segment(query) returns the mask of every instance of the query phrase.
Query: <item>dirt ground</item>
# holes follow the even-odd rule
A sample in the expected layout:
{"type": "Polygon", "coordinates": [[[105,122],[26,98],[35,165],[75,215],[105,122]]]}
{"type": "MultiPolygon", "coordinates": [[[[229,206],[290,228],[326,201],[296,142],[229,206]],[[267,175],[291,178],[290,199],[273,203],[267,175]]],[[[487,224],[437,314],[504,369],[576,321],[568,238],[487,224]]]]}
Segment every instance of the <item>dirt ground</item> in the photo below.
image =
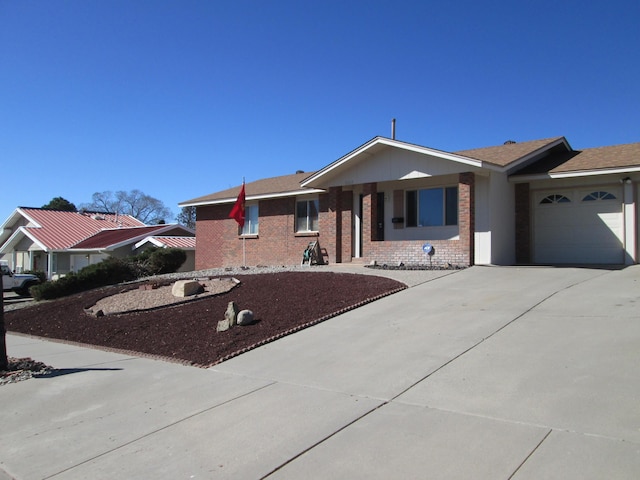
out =
{"type": "Polygon", "coordinates": [[[215,295],[203,296],[190,301],[143,311],[101,316],[92,315],[86,311],[101,299],[133,289],[138,289],[138,285],[107,287],[52,301],[36,303],[27,307],[5,312],[5,323],[8,331],[118,350],[130,351],[199,366],[209,366],[283,336],[313,325],[345,311],[404,288],[404,284],[385,277],[328,272],[282,272],[241,275],[235,275],[241,283],[229,291],[215,295]],[[224,332],[216,332],[218,321],[224,319],[224,313],[232,300],[239,308],[253,310],[256,321],[253,325],[233,328],[224,332]]]}

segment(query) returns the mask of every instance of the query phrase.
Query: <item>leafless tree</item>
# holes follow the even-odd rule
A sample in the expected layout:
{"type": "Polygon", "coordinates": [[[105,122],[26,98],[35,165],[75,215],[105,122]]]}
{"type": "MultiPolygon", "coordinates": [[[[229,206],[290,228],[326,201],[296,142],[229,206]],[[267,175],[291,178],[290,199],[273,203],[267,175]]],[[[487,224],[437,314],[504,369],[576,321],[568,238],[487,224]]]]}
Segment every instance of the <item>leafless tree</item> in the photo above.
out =
{"type": "Polygon", "coordinates": [[[128,192],[122,191],[118,191],[114,193],[110,191],[97,192],[92,195],[92,202],[88,204],[83,204],[82,208],[88,210],[131,215],[146,224],[156,224],[163,223],[172,216],[170,209],[164,205],[161,201],[142,192],[139,190],[135,189],[128,192]]]}
{"type": "Polygon", "coordinates": [[[192,229],[195,229],[196,223],[196,207],[190,206],[181,208],[181,213],[175,218],[180,224],[192,229]]]}

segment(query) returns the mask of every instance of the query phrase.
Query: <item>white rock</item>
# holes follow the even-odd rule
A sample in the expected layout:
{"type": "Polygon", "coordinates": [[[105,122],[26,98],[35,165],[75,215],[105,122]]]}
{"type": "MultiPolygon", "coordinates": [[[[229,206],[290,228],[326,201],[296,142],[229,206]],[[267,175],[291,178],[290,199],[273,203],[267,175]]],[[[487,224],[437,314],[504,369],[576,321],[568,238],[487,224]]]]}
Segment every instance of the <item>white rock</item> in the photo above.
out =
{"type": "Polygon", "coordinates": [[[241,310],[237,315],[236,323],[240,326],[244,326],[252,324],[254,321],[254,316],[253,311],[249,310],[244,309],[246,310],[241,310]]]}
{"type": "Polygon", "coordinates": [[[194,295],[202,291],[202,287],[199,282],[192,280],[179,280],[174,283],[172,287],[172,294],[177,297],[185,297],[189,296],[194,295]]]}

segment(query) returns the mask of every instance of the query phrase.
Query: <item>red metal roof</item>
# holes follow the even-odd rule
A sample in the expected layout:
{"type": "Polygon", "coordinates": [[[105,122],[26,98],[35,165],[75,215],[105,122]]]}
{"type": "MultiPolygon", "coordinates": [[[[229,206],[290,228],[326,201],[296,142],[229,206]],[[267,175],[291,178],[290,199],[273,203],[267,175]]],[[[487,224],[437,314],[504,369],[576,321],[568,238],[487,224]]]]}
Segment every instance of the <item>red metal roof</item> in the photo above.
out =
{"type": "Polygon", "coordinates": [[[196,237],[176,236],[154,236],[150,238],[152,238],[156,244],[160,244],[165,247],[170,248],[178,248],[188,250],[195,249],[196,245],[196,237]]]}
{"type": "Polygon", "coordinates": [[[173,227],[173,225],[156,225],[152,226],[127,228],[123,228],[104,230],[97,233],[89,238],[78,243],[70,248],[74,250],[97,249],[105,249],[109,247],[113,247],[128,241],[131,242],[152,235],[157,232],[161,232],[169,227],[173,227]]]}
{"type": "Polygon", "coordinates": [[[24,229],[48,250],[62,250],[67,249],[103,230],[117,228],[125,229],[133,227],[141,227],[147,225],[128,215],[100,214],[89,212],[71,212],[21,207],[17,210],[30,222],[24,229]]]}

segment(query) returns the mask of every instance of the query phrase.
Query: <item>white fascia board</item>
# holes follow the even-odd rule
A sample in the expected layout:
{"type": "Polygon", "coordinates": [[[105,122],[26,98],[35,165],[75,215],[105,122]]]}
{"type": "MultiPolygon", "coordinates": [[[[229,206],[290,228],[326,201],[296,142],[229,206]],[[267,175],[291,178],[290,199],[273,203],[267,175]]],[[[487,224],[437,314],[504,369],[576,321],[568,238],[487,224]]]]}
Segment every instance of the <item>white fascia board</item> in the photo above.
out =
{"type": "Polygon", "coordinates": [[[353,159],[364,154],[368,154],[366,151],[376,145],[384,145],[404,150],[440,158],[480,168],[493,168],[489,165],[483,165],[482,161],[452,153],[446,152],[386,138],[378,137],[346,155],[312,175],[303,181],[300,185],[305,186],[347,163],[353,159]]]}
{"type": "Polygon", "coordinates": [[[9,246],[10,244],[14,243],[18,235],[23,235],[27,237],[37,245],[42,251],[47,252],[51,251],[30,233],[26,227],[21,227],[14,232],[0,248],[0,253],[6,253],[10,251],[9,246]]]}
{"type": "MultiPolygon", "coordinates": [[[[259,195],[246,195],[245,202],[286,197],[298,196],[325,193],[325,190],[321,189],[308,189],[278,193],[270,193],[259,195]]],[[[193,206],[197,207],[201,206],[227,204],[235,203],[238,197],[228,198],[190,203],[182,203],[178,205],[184,207],[193,206]]]]}
{"type": "Polygon", "coordinates": [[[138,249],[139,248],[143,245],[148,242],[153,244],[158,247],[163,247],[164,245],[156,239],[151,236],[148,236],[138,242],[134,245],[132,246],[132,250],[138,249]]]}
{"type": "Polygon", "coordinates": [[[640,166],[636,167],[624,167],[607,169],[595,170],[590,170],[569,172],[555,173],[550,173],[550,178],[572,178],[590,176],[594,176],[616,174],[624,174],[636,172],[640,172],[640,166]]]}
{"type": "Polygon", "coordinates": [[[21,208],[17,208],[16,211],[17,212],[26,219],[27,219],[30,224],[32,224],[31,227],[42,228],[42,226],[31,217],[21,208]]]}

